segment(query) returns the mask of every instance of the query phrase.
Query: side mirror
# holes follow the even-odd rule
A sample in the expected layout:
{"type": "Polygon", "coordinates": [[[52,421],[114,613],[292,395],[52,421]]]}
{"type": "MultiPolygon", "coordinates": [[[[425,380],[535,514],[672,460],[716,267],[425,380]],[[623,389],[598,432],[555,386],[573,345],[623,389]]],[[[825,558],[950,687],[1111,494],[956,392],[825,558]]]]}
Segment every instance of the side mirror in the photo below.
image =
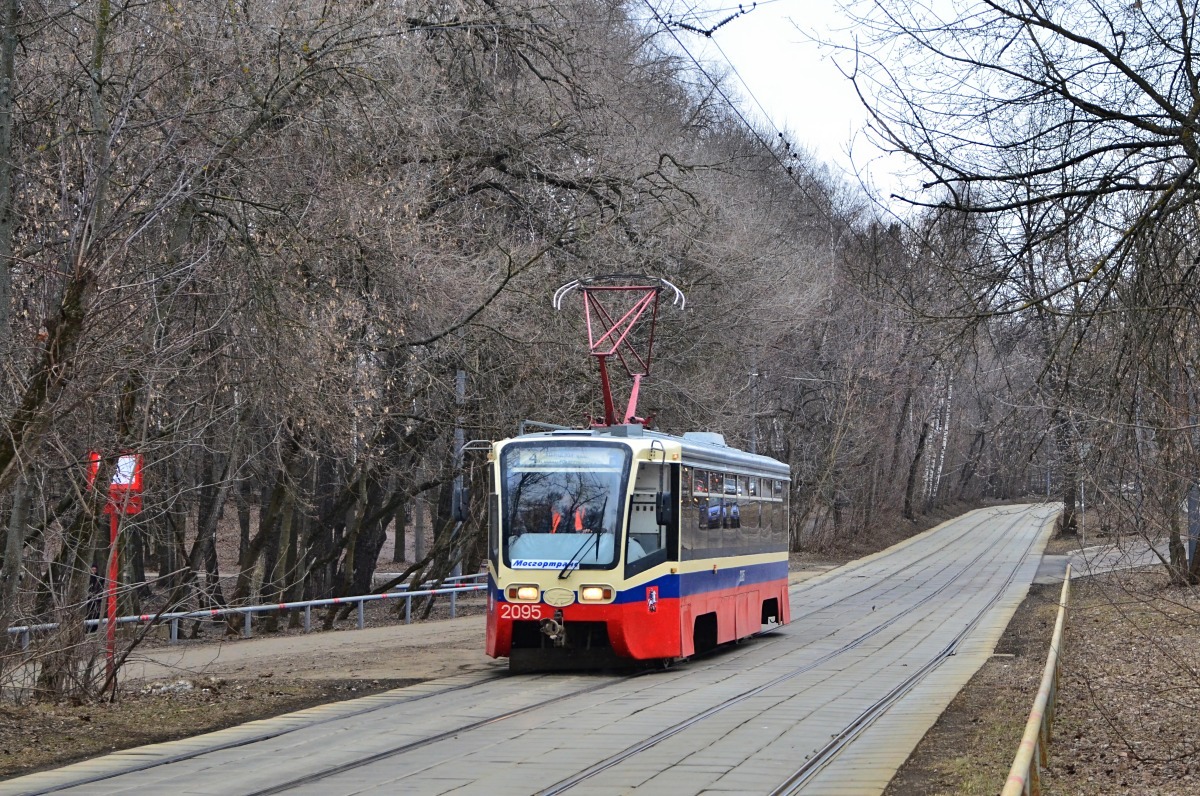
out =
{"type": "Polygon", "coordinates": [[[671,526],[675,521],[675,506],[673,497],[670,493],[658,492],[655,499],[656,515],[656,523],[660,526],[671,526]]]}
{"type": "Polygon", "coordinates": [[[457,489],[453,490],[452,496],[451,515],[452,519],[459,522],[467,522],[469,515],[470,495],[468,487],[462,487],[457,489]]]}

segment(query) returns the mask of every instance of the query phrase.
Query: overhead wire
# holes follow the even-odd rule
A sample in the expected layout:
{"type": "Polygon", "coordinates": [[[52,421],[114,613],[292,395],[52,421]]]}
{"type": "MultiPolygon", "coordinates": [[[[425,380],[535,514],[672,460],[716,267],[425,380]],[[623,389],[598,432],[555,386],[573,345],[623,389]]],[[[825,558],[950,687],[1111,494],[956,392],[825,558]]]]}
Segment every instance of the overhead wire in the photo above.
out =
{"type": "MultiPolygon", "coordinates": [[[[788,166],[781,158],[778,152],[749,121],[715,78],[711,76],[698,59],[683,43],[672,26],[665,20],[660,12],[651,4],[650,0],[642,0],[658,24],[666,31],[699,72],[709,81],[715,90],[734,114],[784,171],[789,178],[832,227],[836,222],[832,215],[798,178],[794,169],[788,166]]],[[[718,44],[717,49],[759,109],[766,121],[790,149],[790,144],[753,93],[732,62],[718,44]]],[[[689,6],[688,11],[699,19],[694,9],[689,6]]],[[[778,0],[764,0],[759,6],[778,0]]]]}

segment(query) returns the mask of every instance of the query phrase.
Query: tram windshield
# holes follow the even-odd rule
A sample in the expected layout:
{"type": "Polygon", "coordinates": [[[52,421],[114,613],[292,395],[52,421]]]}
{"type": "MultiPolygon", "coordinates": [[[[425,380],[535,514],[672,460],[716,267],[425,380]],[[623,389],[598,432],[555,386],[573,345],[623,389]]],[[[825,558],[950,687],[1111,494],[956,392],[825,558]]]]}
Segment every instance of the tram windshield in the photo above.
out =
{"type": "Polygon", "coordinates": [[[501,489],[504,562],[513,569],[558,569],[564,572],[578,568],[614,568],[620,551],[621,518],[631,459],[630,450],[623,445],[607,443],[581,444],[576,441],[517,443],[507,446],[501,457],[501,489]]]}

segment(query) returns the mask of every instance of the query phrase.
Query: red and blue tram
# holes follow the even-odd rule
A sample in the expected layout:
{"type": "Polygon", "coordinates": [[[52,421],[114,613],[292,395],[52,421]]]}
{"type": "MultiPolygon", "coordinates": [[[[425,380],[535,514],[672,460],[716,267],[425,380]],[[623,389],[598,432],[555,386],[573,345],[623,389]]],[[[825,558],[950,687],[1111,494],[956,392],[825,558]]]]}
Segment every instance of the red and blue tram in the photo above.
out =
{"type": "Polygon", "coordinates": [[[487,654],[509,658],[512,670],[600,667],[634,661],[672,661],[760,632],[764,625],[788,623],[788,466],[776,460],[727,447],[717,433],[690,433],[678,438],[629,424],[581,430],[567,429],[528,434],[494,443],[489,454],[489,593],[487,623],[487,654]]]}

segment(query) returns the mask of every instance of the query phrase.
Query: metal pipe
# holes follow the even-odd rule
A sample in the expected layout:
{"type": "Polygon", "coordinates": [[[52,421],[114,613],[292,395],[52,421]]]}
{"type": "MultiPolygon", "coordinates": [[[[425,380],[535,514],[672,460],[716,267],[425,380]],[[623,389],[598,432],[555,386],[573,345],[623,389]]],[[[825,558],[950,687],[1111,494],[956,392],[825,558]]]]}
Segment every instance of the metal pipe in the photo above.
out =
{"type": "MultiPolygon", "coordinates": [[[[163,613],[156,616],[144,615],[131,615],[117,618],[115,624],[124,624],[146,622],[158,623],[192,619],[207,619],[212,620],[231,615],[242,614],[246,617],[244,627],[249,624],[254,613],[270,610],[285,611],[344,604],[348,602],[362,603],[389,598],[383,593],[340,598],[331,598],[267,605],[259,605],[220,609],[204,609],[189,611],[163,613]]],[[[487,591],[487,583],[471,583],[444,588],[399,592],[406,600],[406,608],[411,608],[411,598],[435,595],[448,595],[455,596],[460,593],[471,593],[487,591]]],[[[19,638],[24,634],[57,630],[61,626],[57,623],[44,623],[35,625],[10,626],[7,630],[8,634],[19,638]]],[[[85,620],[85,624],[99,628],[107,625],[107,619],[95,620],[85,620]]],[[[471,575],[465,578],[475,578],[480,576],[471,575]]],[[[406,610],[406,617],[410,617],[410,611],[406,610]]]]}
{"type": "Polygon", "coordinates": [[[1060,664],[1060,660],[1070,588],[1071,567],[1068,563],[1061,594],[1059,610],[1050,646],[1050,651],[1039,690],[1027,722],[1025,730],[1001,796],[1020,796],[1027,793],[1036,796],[1040,793],[1040,768],[1048,762],[1048,743],[1054,715],[1060,664]]]}

